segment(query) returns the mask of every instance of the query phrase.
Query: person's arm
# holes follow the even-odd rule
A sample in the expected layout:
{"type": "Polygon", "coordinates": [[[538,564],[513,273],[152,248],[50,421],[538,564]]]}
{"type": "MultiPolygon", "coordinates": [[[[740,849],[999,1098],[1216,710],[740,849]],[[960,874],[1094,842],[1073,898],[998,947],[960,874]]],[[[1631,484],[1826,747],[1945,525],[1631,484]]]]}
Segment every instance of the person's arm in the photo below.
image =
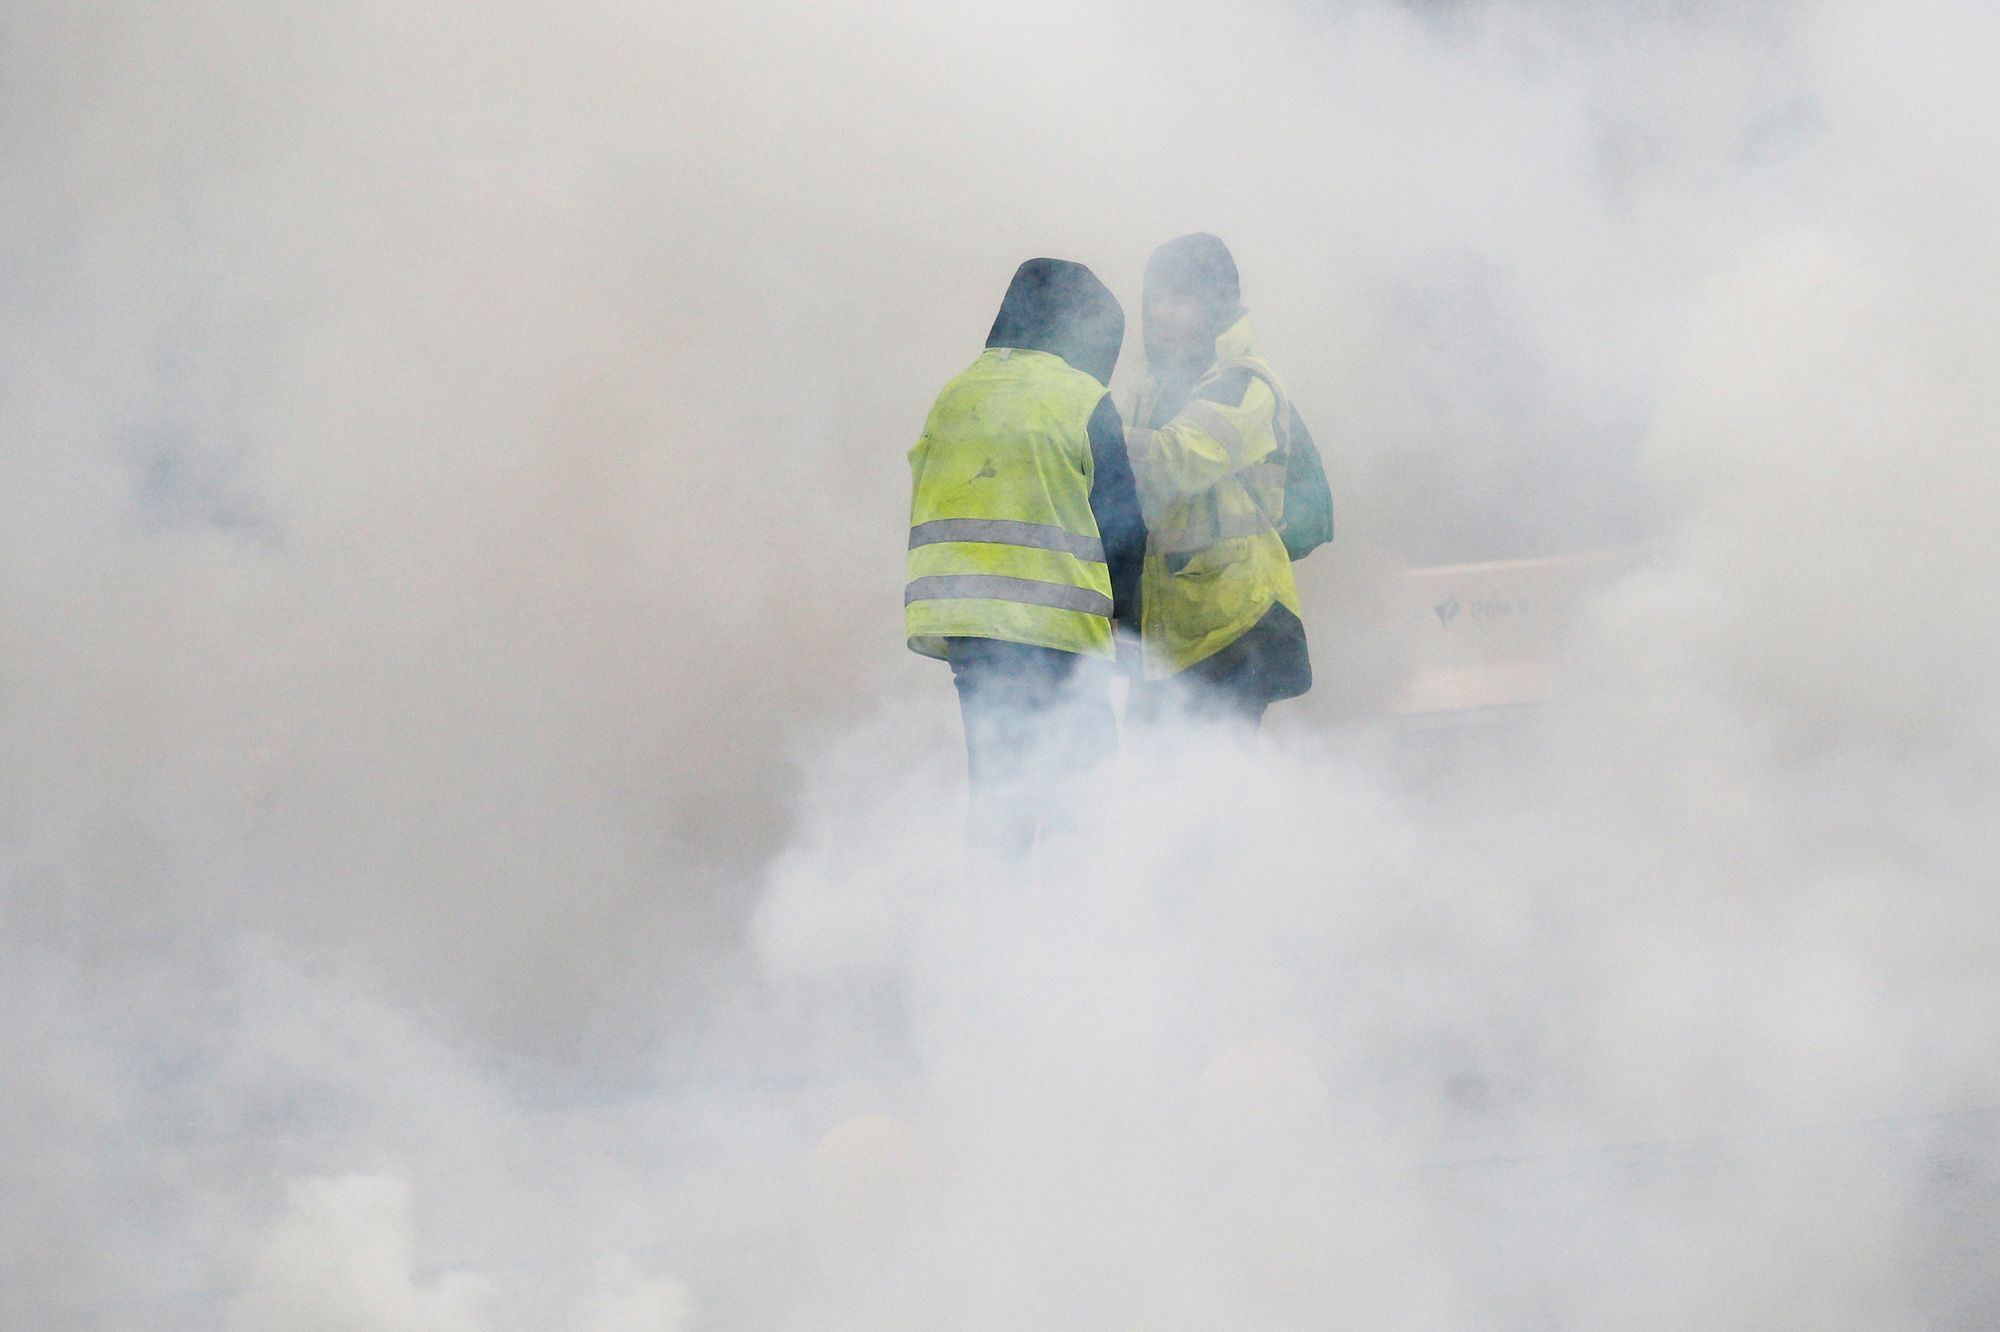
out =
{"type": "Polygon", "coordinates": [[[1114,621],[1136,631],[1140,617],[1140,587],[1146,539],[1146,530],[1126,449],[1123,421],[1109,394],[1104,395],[1087,424],[1094,465],[1090,504],[1096,518],[1109,569],[1114,605],[1114,621]]]}
{"type": "Polygon", "coordinates": [[[1150,514],[1178,499],[1205,491],[1224,478],[1259,462],[1275,448],[1274,414],[1277,400],[1268,386],[1245,370],[1227,372],[1202,389],[1172,420],[1157,430],[1134,427],[1127,431],[1127,447],[1136,481],[1150,514]]]}

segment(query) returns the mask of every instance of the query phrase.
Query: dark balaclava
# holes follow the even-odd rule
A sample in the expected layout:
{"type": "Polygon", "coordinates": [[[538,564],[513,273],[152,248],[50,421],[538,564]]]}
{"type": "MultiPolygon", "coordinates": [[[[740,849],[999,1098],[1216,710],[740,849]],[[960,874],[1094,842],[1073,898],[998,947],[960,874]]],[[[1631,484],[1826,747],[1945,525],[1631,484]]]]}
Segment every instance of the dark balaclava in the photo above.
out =
{"type": "Polygon", "coordinates": [[[1243,314],[1238,271],[1229,249],[1218,237],[1205,233],[1193,233],[1170,240],[1156,249],[1147,263],[1144,282],[1144,335],[1148,369],[1164,383],[1190,384],[1214,363],[1216,338],[1243,314]],[[1168,320],[1161,312],[1171,305],[1179,316],[1168,320]]]}
{"type": "Polygon", "coordinates": [[[1125,318],[1119,302],[1088,267],[1069,261],[1037,257],[1023,263],[1016,271],[987,340],[986,347],[1009,347],[1052,353],[1107,386],[1118,359],[1124,333],[1125,318]]]}

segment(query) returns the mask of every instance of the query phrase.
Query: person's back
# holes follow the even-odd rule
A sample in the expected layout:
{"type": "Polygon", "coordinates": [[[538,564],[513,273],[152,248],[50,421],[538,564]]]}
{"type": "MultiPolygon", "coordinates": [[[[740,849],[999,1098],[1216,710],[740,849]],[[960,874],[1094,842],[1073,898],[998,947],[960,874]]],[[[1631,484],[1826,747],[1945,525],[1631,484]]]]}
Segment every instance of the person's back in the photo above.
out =
{"type": "Polygon", "coordinates": [[[1017,271],[981,356],[942,390],[910,455],[912,500],[905,600],[907,641],[913,650],[950,661],[964,714],[977,839],[991,850],[1021,852],[1060,795],[1061,777],[1086,769],[1109,752],[1114,736],[1104,668],[1113,656],[1113,619],[1131,613],[1144,538],[1123,445],[1122,425],[1105,389],[1122,340],[1123,311],[1087,268],[1057,260],[1031,260],[1017,271]]]}
{"type": "Polygon", "coordinates": [[[1197,233],[1163,244],[1148,263],[1144,312],[1147,369],[1129,414],[1128,446],[1149,532],[1143,591],[1146,688],[1137,696],[1141,711],[1155,716],[1174,706],[1258,723],[1269,703],[1305,693],[1312,683],[1300,602],[1282,530],[1291,408],[1277,375],[1257,352],[1232,257],[1219,239],[1197,233]]]}
{"type": "Polygon", "coordinates": [[[1098,524],[1089,502],[1091,464],[1086,426],[1104,387],[1049,352],[993,347],[943,389],[911,454],[913,495],[906,606],[911,645],[927,655],[948,655],[946,639],[976,636],[1100,657],[1111,650],[1111,587],[1098,524]]]}

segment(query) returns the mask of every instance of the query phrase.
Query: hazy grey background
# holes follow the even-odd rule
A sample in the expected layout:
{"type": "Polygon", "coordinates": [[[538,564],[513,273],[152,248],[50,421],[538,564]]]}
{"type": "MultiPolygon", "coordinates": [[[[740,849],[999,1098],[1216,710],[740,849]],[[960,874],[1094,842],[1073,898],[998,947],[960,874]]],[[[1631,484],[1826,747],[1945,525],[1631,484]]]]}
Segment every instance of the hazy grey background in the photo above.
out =
{"type": "Polygon", "coordinates": [[[2000,575],[1994,574],[2000,191],[1987,82],[2000,24],[1979,5],[1001,5],[399,6],[0,5],[0,742],[0,865],[0,1315],[19,1326],[313,1328],[1987,1326],[1996,1065],[2000,575]],[[905,451],[937,386],[973,356],[1013,265],[1042,252],[1090,262],[1133,305],[1146,252],[1195,227],[1229,239],[1270,357],[1286,372],[1335,470],[1344,535],[1302,570],[1321,683],[1257,759],[1211,755],[1127,773],[1102,812],[1118,835],[1017,903],[965,899],[956,886],[957,730],[945,674],[900,646],[905,451]],[[1597,606],[1551,714],[1448,789],[1412,787],[1369,707],[1389,649],[1351,630],[1397,563],[1544,552],[1632,542],[1642,563],[1597,606]]]}

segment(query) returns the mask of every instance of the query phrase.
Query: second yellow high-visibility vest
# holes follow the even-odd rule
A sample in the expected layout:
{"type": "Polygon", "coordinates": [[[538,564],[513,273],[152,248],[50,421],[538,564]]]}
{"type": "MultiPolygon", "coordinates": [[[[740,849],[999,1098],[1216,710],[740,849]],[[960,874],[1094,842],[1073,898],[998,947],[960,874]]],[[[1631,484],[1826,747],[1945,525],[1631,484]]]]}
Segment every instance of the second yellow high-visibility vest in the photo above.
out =
{"type": "Polygon", "coordinates": [[[1113,656],[1110,573],[1089,498],[1094,468],[1087,424],[1105,392],[1103,384],[1051,353],[991,347],[941,392],[909,457],[913,483],[905,600],[907,644],[921,654],[942,658],[950,636],[995,639],[1103,657],[1113,656]]]}
{"type": "Polygon", "coordinates": [[[1285,474],[1281,425],[1289,414],[1278,379],[1255,352],[1247,316],[1217,338],[1217,361],[1193,390],[1196,396],[1159,430],[1145,428],[1155,385],[1149,376],[1127,415],[1129,451],[1149,534],[1142,583],[1142,631],[1146,675],[1157,679],[1189,668],[1235,642],[1278,603],[1302,615],[1289,557],[1278,529],[1282,522],[1285,474]],[[1232,370],[1248,371],[1252,379],[1241,402],[1233,407],[1201,400],[1197,395],[1211,382],[1232,370]]]}

